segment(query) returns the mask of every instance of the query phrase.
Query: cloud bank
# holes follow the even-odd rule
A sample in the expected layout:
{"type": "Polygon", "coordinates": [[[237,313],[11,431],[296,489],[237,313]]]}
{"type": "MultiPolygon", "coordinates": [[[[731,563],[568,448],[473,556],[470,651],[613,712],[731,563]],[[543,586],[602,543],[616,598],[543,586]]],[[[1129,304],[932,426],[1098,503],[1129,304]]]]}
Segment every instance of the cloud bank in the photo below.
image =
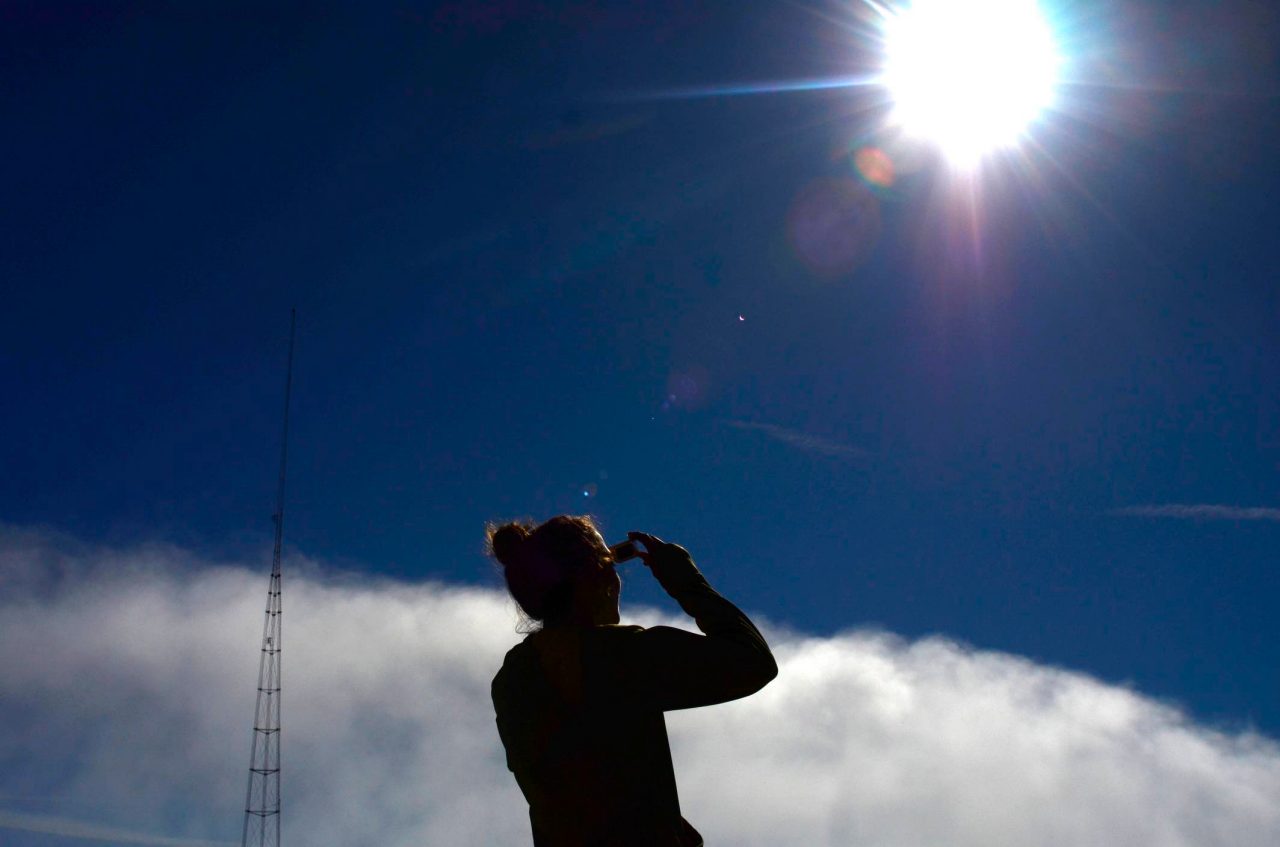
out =
{"type": "MultiPolygon", "coordinates": [[[[1154,847],[1280,844],[1280,745],[1270,738],[1197,726],[1178,710],[1129,690],[1006,654],[975,651],[941,638],[909,642],[878,632],[852,631],[826,639],[765,626],[782,672],[761,694],[732,704],[668,715],[683,811],[715,845],[1043,845],[1139,844],[1154,847]]],[[[91,548],[42,533],[0,528],[0,841],[14,846],[81,844],[107,828],[134,833],[136,843],[239,842],[267,569],[204,561],[176,547],[91,548]],[[75,842],[55,835],[26,836],[18,821],[85,827],[75,842]]],[[[505,766],[493,721],[487,686],[505,651],[518,640],[514,608],[499,591],[434,583],[408,584],[333,573],[293,556],[284,586],[283,745],[284,838],[306,845],[528,845],[526,806],[505,766]]],[[[654,624],[658,612],[624,609],[624,616],[654,624]]]]}
{"type": "Polygon", "coordinates": [[[1210,504],[1160,504],[1156,505],[1141,505],[1116,509],[1110,513],[1119,516],[1126,516],[1204,520],[1262,521],[1271,521],[1280,522],[1280,508],[1256,507],[1245,507],[1210,504]]]}

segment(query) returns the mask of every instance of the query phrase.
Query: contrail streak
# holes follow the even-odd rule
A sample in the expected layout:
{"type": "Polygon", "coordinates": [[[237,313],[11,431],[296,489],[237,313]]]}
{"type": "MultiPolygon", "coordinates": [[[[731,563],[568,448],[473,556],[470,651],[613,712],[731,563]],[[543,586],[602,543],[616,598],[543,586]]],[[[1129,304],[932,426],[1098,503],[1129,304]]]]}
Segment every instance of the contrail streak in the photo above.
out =
{"type": "Polygon", "coordinates": [[[842,459],[864,459],[872,455],[867,451],[853,446],[822,438],[800,431],[788,429],[777,425],[736,420],[726,420],[726,424],[740,429],[760,431],[773,438],[791,446],[811,452],[842,459]]]}
{"type": "Polygon", "coordinates": [[[1144,517],[1207,520],[1266,521],[1280,522],[1280,509],[1264,507],[1245,507],[1210,504],[1159,504],[1157,505],[1141,505],[1115,509],[1110,512],[1111,515],[1144,517]]]}

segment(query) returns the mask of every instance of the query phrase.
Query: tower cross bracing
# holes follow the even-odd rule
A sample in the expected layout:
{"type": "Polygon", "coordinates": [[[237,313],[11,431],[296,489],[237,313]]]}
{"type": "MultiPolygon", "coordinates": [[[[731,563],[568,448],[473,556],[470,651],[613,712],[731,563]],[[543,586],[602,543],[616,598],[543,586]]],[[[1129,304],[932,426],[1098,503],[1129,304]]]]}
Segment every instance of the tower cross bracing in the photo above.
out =
{"type": "Polygon", "coordinates": [[[292,312],[276,506],[272,518],[274,525],[274,541],[271,573],[262,640],[242,841],[242,847],[278,847],[281,843],[281,656],[282,572],[281,568],[288,430],[296,315],[292,312]]]}

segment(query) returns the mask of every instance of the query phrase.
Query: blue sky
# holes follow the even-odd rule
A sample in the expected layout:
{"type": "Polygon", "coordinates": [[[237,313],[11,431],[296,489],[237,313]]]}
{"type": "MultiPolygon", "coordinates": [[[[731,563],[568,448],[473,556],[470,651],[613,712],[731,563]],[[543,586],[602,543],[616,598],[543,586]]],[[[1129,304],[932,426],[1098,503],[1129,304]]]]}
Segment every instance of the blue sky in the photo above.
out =
{"type": "MultiPolygon", "coordinates": [[[[935,635],[1091,675],[1179,706],[1207,725],[1280,734],[1276,551],[1280,545],[1280,239],[1276,13],[1250,3],[1050,3],[1074,80],[1027,146],[994,159],[967,184],[927,151],[904,151],[891,187],[860,179],[853,152],[883,147],[884,94],[872,87],[744,95],[675,96],[688,89],[867,74],[879,59],[868,16],[848,5],[509,3],[297,7],[8,5],[0,31],[3,308],[0,312],[0,521],[12,532],[42,531],[120,550],[163,541],[206,561],[261,561],[265,593],[289,310],[299,311],[286,539],[293,554],[381,577],[495,586],[481,549],[485,520],[590,511],[613,537],[639,528],[686,545],[718,588],[779,626],[820,636],[871,626],[911,639],[935,635]],[[810,226],[827,212],[856,235],[854,247],[810,226]]],[[[625,577],[624,603],[663,604],[640,571],[625,577]]]]}

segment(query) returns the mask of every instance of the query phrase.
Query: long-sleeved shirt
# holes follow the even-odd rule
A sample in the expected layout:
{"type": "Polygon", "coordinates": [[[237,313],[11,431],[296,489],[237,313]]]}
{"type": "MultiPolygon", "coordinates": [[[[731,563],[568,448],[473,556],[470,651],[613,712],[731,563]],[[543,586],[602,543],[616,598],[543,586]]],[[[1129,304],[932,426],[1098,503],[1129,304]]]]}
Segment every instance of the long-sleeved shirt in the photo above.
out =
{"type": "Polygon", "coordinates": [[[498,730],[506,750],[507,762],[527,800],[535,847],[694,847],[703,844],[702,837],[681,815],[663,712],[724,702],[753,694],[776,676],[778,667],[763,637],[746,615],[711,587],[682,547],[664,545],[667,549],[650,556],[650,567],[665,589],[695,621],[705,636],[666,626],[548,626],[511,649],[491,686],[498,730]]]}

